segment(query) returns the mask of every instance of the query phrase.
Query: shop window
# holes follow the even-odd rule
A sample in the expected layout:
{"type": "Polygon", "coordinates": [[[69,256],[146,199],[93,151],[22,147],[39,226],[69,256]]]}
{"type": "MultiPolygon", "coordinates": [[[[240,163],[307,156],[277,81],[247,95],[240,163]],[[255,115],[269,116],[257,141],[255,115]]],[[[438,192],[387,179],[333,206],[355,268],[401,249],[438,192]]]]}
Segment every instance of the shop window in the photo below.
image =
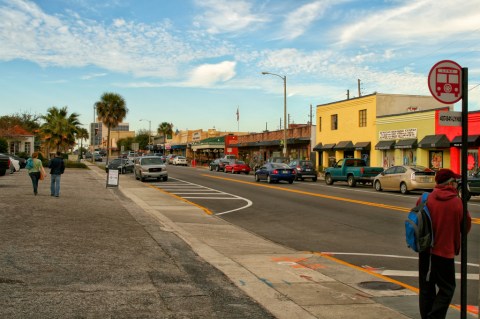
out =
{"type": "Polygon", "coordinates": [[[434,170],[438,170],[441,168],[443,168],[443,151],[430,151],[429,154],[429,158],[430,168],[434,170]]]}
{"type": "Polygon", "coordinates": [[[416,165],[416,150],[414,149],[407,149],[403,150],[403,165],[416,165]]]}
{"type": "Polygon", "coordinates": [[[365,109],[359,111],[359,127],[366,127],[367,125],[367,110],[365,109]]]}
{"type": "Polygon", "coordinates": [[[337,130],[338,128],[338,116],[337,114],[333,114],[332,116],[331,114],[331,130],[337,130]]]}
{"type": "Polygon", "coordinates": [[[385,169],[390,167],[395,166],[394,151],[390,150],[391,151],[383,151],[383,155],[382,153],[383,159],[383,168],[385,168],[385,169]]]}

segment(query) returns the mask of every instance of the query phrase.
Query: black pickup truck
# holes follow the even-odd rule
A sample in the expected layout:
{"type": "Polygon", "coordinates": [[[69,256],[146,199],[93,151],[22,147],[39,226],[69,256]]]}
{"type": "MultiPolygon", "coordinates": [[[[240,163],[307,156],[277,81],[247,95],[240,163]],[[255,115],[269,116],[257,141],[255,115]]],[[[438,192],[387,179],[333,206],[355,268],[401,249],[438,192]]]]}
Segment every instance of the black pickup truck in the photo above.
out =
{"type": "Polygon", "coordinates": [[[8,156],[1,154],[0,155],[0,176],[4,176],[5,175],[7,170],[9,169],[10,165],[10,159],[8,156]]]}

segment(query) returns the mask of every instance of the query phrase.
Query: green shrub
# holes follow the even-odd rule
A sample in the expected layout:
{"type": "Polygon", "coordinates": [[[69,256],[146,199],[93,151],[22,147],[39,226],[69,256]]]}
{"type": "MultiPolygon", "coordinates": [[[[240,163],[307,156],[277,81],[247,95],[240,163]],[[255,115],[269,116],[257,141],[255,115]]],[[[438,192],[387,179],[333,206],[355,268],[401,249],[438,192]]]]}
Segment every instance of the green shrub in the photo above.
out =
{"type": "Polygon", "coordinates": [[[68,168],[80,168],[84,169],[88,168],[83,162],[71,161],[65,161],[65,167],[68,168]]]}

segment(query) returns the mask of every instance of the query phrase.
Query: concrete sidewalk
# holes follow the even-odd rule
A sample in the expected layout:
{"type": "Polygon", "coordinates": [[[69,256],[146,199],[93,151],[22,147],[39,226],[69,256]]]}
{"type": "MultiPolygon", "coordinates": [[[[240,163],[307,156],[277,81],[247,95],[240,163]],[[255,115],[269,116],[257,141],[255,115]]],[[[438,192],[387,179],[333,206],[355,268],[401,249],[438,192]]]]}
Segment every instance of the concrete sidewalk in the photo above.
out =
{"type": "MultiPolygon", "coordinates": [[[[69,169],[62,177],[60,198],[50,197],[49,179],[40,183],[39,196],[34,196],[28,176],[24,171],[0,178],[0,318],[281,318],[354,318],[358,319],[419,318],[417,294],[386,281],[378,276],[342,263],[327,256],[291,250],[243,230],[216,217],[208,215],[200,208],[135,179],[130,175],[120,176],[119,188],[106,188],[106,174],[95,165],[89,170],[69,169]]],[[[458,318],[458,311],[451,308],[448,318],[458,318]]]]}

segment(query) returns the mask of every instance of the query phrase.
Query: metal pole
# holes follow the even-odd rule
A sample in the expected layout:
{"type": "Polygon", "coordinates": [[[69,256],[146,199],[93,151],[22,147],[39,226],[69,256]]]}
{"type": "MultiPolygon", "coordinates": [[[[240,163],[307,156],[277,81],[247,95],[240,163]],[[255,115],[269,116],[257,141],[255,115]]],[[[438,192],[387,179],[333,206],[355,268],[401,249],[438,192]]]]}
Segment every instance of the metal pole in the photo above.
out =
{"type": "Polygon", "coordinates": [[[262,72],[263,75],[270,74],[268,75],[273,75],[279,77],[283,80],[284,84],[284,130],[283,147],[283,151],[284,157],[287,157],[287,104],[286,85],[286,76],[281,76],[281,75],[269,72],[262,72]]]}
{"type": "Polygon", "coordinates": [[[93,109],[93,117],[92,134],[92,149],[91,153],[92,159],[92,164],[94,164],[94,158],[95,144],[96,140],[95,127],[96,126],[95,119],[95,114],[96,108],[94,104],[93,109]]]}
{"type": "Polygon", "coordinates": [[[283,149],[284,157],[287,157],[287,108],[286,89],[286,76],[283,77],[284,85],[284,147],[283,149]]]}
{"type": "MultiPolygon", "coordinates": [[[[468,168],[467,164],[468,152],[468,68],[462,68],[462,150],[461,155],[462,159],[461,164],[462,186],[462,194],[467,194],[468,168]]],[[[461,318],[466,319],[467,311],[467,216],[468,212],[467,205],[467,196],[462,196],[463,210],[463,218],[461,228],[461,318]]]]}

